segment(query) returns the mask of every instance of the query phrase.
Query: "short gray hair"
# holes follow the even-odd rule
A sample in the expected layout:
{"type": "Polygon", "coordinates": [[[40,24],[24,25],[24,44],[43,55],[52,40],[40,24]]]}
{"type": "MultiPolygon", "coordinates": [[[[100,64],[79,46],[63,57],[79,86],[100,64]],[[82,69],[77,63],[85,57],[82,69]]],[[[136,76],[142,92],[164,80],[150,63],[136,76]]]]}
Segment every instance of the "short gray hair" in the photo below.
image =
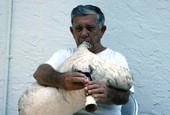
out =
{"type": "Polygon", "coordinates": [[[104,24],[105,20],[105,18],[103,12],[101,11],[99,7],[91,5],[79,5],[73,9],[71,13],[71,22],[73,26],[73,21],[76,16],[82,16],[86,15],[93,14],[97,16],[97,22],[101,28],[104,24]]]}

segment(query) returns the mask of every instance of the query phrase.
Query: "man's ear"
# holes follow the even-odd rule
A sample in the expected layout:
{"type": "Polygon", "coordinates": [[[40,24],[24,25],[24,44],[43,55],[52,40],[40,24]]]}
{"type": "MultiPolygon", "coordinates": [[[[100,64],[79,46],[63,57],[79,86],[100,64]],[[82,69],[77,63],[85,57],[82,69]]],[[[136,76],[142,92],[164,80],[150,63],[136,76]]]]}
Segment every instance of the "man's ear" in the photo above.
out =
{"type": "Polygon", "coordinates": [[[102,34],[102,37],[105,32],[107,28],[105,25],[101,27],[101,36],[102,34]]]}
{"type": "Polygon", "coordinates": [[[70,28],[70,33],[71,31],[72,35],[74,35],[74,31],[72,25],[70,28]]]}

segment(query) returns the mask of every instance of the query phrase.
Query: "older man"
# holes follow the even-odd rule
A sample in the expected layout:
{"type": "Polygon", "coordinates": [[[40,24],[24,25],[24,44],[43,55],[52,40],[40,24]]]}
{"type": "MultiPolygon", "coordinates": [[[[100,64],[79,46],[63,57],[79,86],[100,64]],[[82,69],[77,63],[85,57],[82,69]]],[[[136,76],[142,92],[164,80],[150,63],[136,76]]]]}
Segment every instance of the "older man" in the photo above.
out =
{"type": "MultiPolygon", "coordinates": [[[[71,72],[61,73],[57,71],[58,67],[69,57],[75,52],[76,48],[70,48],[66,49],[62,49],[56,52],[46,63],[42,64],[39,66],[34,74],[35,79],[36,79],[39,84],[44,85],[50,86],[58,88],[62,88],[66,90],[75,90],[84,88],[85,92],[92,95],[94,98],[98,98],[97,105],[98,103],[98,108],[95,112],[91,113],[87,112],[83,109],[74,114],[77,115],[94,115],[92,114],[99,115],[121,115],[121,104],[124,104],[128,102],[129,94],[130,96],[130,91],[124,91],[113,88],[106,85],[105,82],[99,81],[87,81],[86,77],[84,74],[77,72],[71,72]]],[[[128,65],[126,60],[124,56],[121,54],[106,47],[102,45],[101,40],[102,37],[105,32],[106,28],[104,24],[105,19],[104,15],[101,10],[97,7],[92,5],[79,5],[72,10],[71,17],[71,21],[72,25],[70,28],[70,30],[72,34],[77,45],[78,47],[83,41],[87,41],[91,44],[91,48],[89,50],[98,56],[104,59],[113,64],[119,65],[128,68],[128,65]]]]}

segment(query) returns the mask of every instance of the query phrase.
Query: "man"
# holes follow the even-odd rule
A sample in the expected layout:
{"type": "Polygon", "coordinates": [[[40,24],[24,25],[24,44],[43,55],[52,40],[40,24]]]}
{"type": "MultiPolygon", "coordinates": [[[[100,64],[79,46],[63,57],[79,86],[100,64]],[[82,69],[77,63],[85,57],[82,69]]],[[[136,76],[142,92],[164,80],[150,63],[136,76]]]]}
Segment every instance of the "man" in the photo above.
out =
{"type": "MultiPolygon", "coordinates": [[[[56,52],[46,63],[39,66],[34,74],[35,79],[36,79],[39,84],[44,85],[50,86],[58,88],[62,88],[66,90],[75,90],[84,88],[85,92],[92,95],[95,99],[96,98],[100,100],[98,102],[97,100],[98,108],[94,113],[90,113],[86,112],[84,109],[74,114],[77,115],[87,115],[87,114],[91,115],[95,114],[96,115],[121,115],[121,104],[124,104],[128,102],[129,94],[130,96],[130,91],[123,91],[107,86],[104,82],[100,81],[87,81],[86,77],[84,74],[77,72],[73,72],[61,73],[57,71],[57,69],[60,65],[62,63],[75,52],[76,48],[72,48],[67,49],[62,49],[56,52]]],[[[106,27],[104,24],[105,19],[104,15],[98,7],[90,5],[79,5],[72,10],[71,17],[71,21],[72,25],[70,28],[70,30],[72,34],[77,45],[78,46],[84,41],[86,41],[90,43],[92,47],[89,50],[95,54],[111,63],[129,68],[126,60],[123,55],[108,48],[104,47],[101,43],[101,39],[104,33],[105,33],[106,27]]]]}

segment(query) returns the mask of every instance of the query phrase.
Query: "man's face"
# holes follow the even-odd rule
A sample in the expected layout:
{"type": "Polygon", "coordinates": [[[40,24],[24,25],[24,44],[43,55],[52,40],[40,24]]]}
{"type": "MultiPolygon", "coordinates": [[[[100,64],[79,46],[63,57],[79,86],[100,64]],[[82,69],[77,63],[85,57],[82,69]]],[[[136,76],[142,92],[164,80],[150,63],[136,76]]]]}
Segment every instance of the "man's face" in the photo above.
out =
{"type": "Polygon", "coordinates": [[[73,25],[70,29],[76,42],[77,46],[78,46],[84,41],[86,41],[90,43],[92,47],[91,48],[90,50],[93,52],[93,50],[97,50],[98,46],[100,49],[101,45],[100,41],[102,37],[102,35],[103,35],[106,28],[104,27],[106,26],[100,27],[99,26],[97,22],[97,17],[94,15],[86,15],[84,16],[79,16],[75,17],[73,21],[73,25]]]}

